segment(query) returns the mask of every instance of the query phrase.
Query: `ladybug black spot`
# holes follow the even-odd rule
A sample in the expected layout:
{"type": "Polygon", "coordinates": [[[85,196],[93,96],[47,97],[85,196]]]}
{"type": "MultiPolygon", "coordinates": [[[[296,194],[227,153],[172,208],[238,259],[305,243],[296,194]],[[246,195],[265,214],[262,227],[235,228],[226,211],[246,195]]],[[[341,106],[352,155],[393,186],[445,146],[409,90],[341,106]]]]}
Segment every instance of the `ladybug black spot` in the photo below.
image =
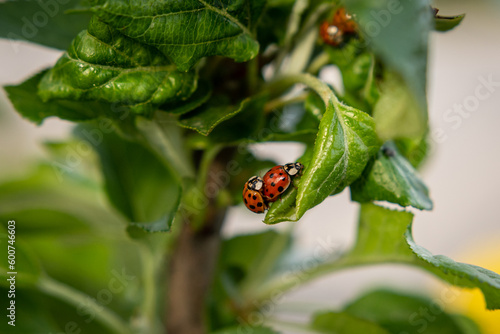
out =
{"type": "Polygon", "coordinates": [[[279,192],[283,192],[284,189],[281,185],[278,189],[279,192]]]}
{"type": "Polygon", "coordinates": [[[284,181],[287,179],[284,177],[282,177],[281,180],[284,181]]]}
{"type": "Polygon", "coordinates": [[[274,177],[274,173],[272,173],[272,175],[271,173],[269,177],[272,178],[274,177]]]}
{"type": "Polygon", "coordinates": [[[274,197],[274,194],[270,194],[269,197],[272,198],[274,197]]]}
{"type": "Polygon", "coordinates": [[[256,200],[257,198],[257,196],[255,195],[253,195],[253,199],[256,200]]]}
{"type": "Polygon", "coordinates": [[[271,186],[274,187],[275,185],[274,181],[273,183],[272,181],[271,186]]]}
{"type": "Polygon", "coordinates": [[[248,194],[248,198],[252,197],[251,196],[251,194],[248,194]]]}
{"type": "Polygon", "coordinates": [[[250,209],[254,210],[257,208],[253,205],[248,206],[250,207],[250,209]]]}
{"type": "Polygon", "coordinates": [[[248,202],[245,198],[244,201],[246,205],[248,202]]]}
{"type": "Polygon", "coordinates": [[[263,205],[263,203],[262,202],[258,202],[257,205],[258,207],[262,207],[263,205]]]}
{"type": "Polygon", "coordinates": [[[284,173],[279,173],[280,176],[284,175],[282,174],[284,173]]]}

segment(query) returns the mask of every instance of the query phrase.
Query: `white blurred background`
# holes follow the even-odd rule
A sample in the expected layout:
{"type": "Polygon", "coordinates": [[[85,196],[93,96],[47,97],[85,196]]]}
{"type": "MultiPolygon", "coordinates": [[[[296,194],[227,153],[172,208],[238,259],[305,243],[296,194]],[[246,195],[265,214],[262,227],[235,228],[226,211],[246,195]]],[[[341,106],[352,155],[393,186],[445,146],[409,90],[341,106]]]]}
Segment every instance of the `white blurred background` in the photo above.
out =
{"type": "MultiPolygon", "coordinates": [[[[468,13],[460,27],[448,33],[432,33],[428,74],[429,90],[430,122],[434,131],[440,129],[439,141],[433,143],[433,154],[420,173],[429,187],[435,208],[432,212],[417,212],[414,225],[414,239],[434,254],[442,254],[459,261],[488,266],[472,255],[489,247],[500,264],[500,177],[496,176],[500,169],[500,19],[500,5],[493,2],[471,1],[438,1],[434,3],[442,15],[468,13]],[[490,77],[499,84],[486,99],[482,100],[469,114],[451,122],[445,118],[447,111],[456,105],[470,103],[482,79],[490,77]]],[[[435,291],[440,288],[438,280],[423,272],[410,268],[386,265],[345,271],[318,280],[293,292],[278,306],[285,311],[298,302],[314,305],[318,308],[340,306],[363,291],[375,286],[389,286],[411,291],[422,290],[435,291]]],[[[39,142],[43,139],[59,139],[67,137],[72,124],[56,119],[49,119],[39,128],[20,117],[8,102],[4,92],[0,89],[0,179],[23,174],[30,162],[43,155],[39,142]]],[[[296,231],[301,249],[308,253],[322,241],[331,240],[345,249],[355,240],[358,205],[351,202],[347,190],[311,210],[297,225],[296,231]]],[[[6,40],[0,40],[0,85],[16,84],[43,68],[53,65],[60,55],[58,51],[27,44],[20,45],[16,53],[6,40]]],[[[268,228],[260,222],[261,218],[241,207],[231,209],[224,231],[226,235],[268,228]]],[[[292,144],[268,144],[255,146],[255,151],[264,156],[278,156],[278,163],[293,162],[302,152],[301,146],[292,144]]],[[[326,72],[328,79],[335,80],[335,71],[326,72]]],[[[496,313],[500,324],[500,314],[496,313]]]]}

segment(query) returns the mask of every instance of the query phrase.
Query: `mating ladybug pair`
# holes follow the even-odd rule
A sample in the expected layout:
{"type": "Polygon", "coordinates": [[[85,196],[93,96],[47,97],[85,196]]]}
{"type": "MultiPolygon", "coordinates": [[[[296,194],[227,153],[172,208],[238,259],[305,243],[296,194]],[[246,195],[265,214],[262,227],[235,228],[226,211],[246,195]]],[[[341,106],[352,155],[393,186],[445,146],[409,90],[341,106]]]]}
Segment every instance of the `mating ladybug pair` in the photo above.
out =
{"type": "Polygon", "coordinates": [[[334,14],[332,22],[325,21],[321,24],[320,29],[320,34],[324,42],[330,45],[337,47],[341,45],[345,41],[345,37],[356,34],[357,30],[357,25],[350,14],[346,13],[345,9],[341,6],[334,14]]]}
{"type": "Polygon", "coordinates": [[[297,163],[287,163],[289,164],[275,166],[266,173],[263,178],[256,176],[251,177],[244,186],[243,195],[244,202],[247,208],[253,212],[258,213],[263,213],[268,207],[268,203],[276,201],[282,193],[283,194],[291,184],[291,178],[299,174],[304,167],[301,163],[295,162],[297,163]]]}

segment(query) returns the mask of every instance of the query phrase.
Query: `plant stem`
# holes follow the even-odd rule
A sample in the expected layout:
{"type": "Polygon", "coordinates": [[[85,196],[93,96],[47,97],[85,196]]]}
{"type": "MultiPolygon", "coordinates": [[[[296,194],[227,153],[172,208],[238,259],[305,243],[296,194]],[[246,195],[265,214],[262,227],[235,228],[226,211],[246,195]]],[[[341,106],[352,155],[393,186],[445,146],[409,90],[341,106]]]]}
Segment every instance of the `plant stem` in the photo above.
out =
{"type": "MultiPolygon", "coordinates": [[[[217,261],[220,243],[220,232],[225,216],[227,207],[218,207],[216,203],[217,196],[207,196],[208,202],[206,208],[202,210],[203,214],[202,223],[196,229],[192,224],[192,220],[198,218],[193,215],[183,215],[181,231],[176,243],[174,251],[171,257],[168,272],[168,289],[166,315],[166,329],[169,334],[206,334],[205,318],[206,308],[206,301],[212,281],[217,261]]],[[[231,159],[234,148],[223,150],[212,159],[209,154],[201,164],[207,164],[206,185],[214,189],[220,189],[221,185],[217,177],[226,171],[227,162],[231,159]]]]}
{"type": "Polygon", "coordinates": [[[302,14],[309,4],[309,0],[297,0],[294,4],[291,15],[290,15],[285,36],[284,46],[282,48],[275,61],[276,73],[280,73],[283,62],[286,56],[291,49],[292,45],[293,38],[297,32],[299,28],[302,14]]]}
{"type": "Polygon", "coordinates": [[[144,331],[146,333],[158,333],[157,326],[158,322],[157,313],[157,298],[156,283],[157,273],[155,269],[156,265],[154,255],[151,250],[145,244],[141,244],[139,248],[140,257],[141,256],[144,292],[144,296],[142,304],[141,313],[144,314],[147,326],[144,331]]]}
{"type": "Polygon", "coordinates": [[[280,92],[290,88],[290,86],[300,83],[305,85],[315,91],[322,99],[326,107],[331,102],[338,104],[339,102],[337,98],[331,88],[325,83],[312,75],[305,73],[301,73],[297,74],[293,74],[280,77],[273,81],[268,84],[268,89],[271,91],[276,91],[280,92]]]}
{"type": "Polygon", "coordinates": [[[222,145],[214,145],[207,148],[204,152],[201,161],[199,165],[197,185],[201,191],[205,186],[208,178],[210,168],[215,158],[222,148],[222,145]]]}
{"type": "Polygon", "coordinates": [[[258,85],[259,73],[259,59],[260,58],[256,57],[247,62],[247,89],[249,94],[247,95],[251,95],[255,92],[258,85]]]}
{"type": "Polygon", "coordinates": [[[329,63],[329,56],[326,52],[322,52],[317,56],[313,59],[311,63],[307,69],[306,72],[312,74],[312,75],[316,75],[321,69],[323,67],[329,63]]]}
{"type": "Polygon", "coordinates": [[[122,320],[119,316],[109,309],[97,303],[95,299],[82,292],[75,289],[61,282],[55,280],[48,276],[44,275],[40,277],[38,284],[38,288],[45,293],[51,296],[66,302],[76,307],[85,306],[90,311],[94,313],[95,319],[104,325],[112,331],[121,334],[132,334],[129,325],[122,320]]]}
{"type": "Polygon", "coordinates": [[[298,103],[303,102],[308,96],[310,94],[305,92],[295,96],[281,96],[266,103],[264,107],[264,113],[268,113],[274,110],[290,104],[298,103]]]}

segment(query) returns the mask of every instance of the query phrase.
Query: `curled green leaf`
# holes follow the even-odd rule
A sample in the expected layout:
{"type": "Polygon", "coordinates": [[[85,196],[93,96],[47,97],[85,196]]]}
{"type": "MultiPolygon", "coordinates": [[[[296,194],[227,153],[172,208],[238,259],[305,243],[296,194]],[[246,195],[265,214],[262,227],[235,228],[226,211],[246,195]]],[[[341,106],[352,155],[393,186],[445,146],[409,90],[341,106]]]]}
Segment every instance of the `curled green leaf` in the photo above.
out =
{"type": "Polygon", "coordinates": [[[431,210],[433,206],[432,202],[428,195],[428,190],[424,183],[418,176],[416,171],[410,163],[400,154],[393,142],[387,142],[378,153],[375,159],[365,170],[360,178],[351,185],[351,196],[354,201],[362,202],[375,201],[386,201],[398,204],[404,207],[411,206],[423,210],[431,210]]]}
{"type": "Polygon", "coordinates": [[[202,57],[217,55],[228,57],[240,62],[249,60],[256,56],[259,50],[259,43],[253,39],[251,31],[260,17],[265,1],[261,0],[255,1],[246,0],[242,1],[187,0],[183,1],[167,1],[157,2],[152,0],[146,1],[134,0],[125,2],[116,0],[93,0],[91,9],[104,21],[126,35],[142,43],[153,46],[159,50],[176,64],[180,70],[184,71],[188,70],[202,57]]]}
{"type": "Polygon", "coordinates": [[[140,230],[148,232],[165,232],[169,230],[179,207],[182,189],[180,184],[173,175],[152,152],[140,144],[126,140],[113,133],[103,133],[90,126],[79,126],[76,131],[78,136],[86,140],[96,151],[100,158],[106,193],[111,203],[126,219],[129,223],[128,230],[131,236],[136,237],[140,230]]]}
{"type": "Polygon", "coordinates": [[[210,98],[212,94],[212,88],[209,82],[201,79],[198,83],[196,91],[187,99],[172,103],[168,103],[163,106],[160,106],[160,109],[170,113],[178,115],[182,115],[187,113],[198,108],[207,102],[210,98]]]}
{"type": "Polygon", "coordinates": [[[434,20],[435,26],[435,30],[441,32],[445,32],[451,30],[457,26],[461,23],[465,16],[465,14],[459,14],[461,15],[447,16],[435,15],[434,20]]]}
{"type": "Polygon", "coordinates": [[[368,161],[378,150],[379,142],[375,134],[373,120],[368,114],[338,102],[331,101],[327,107],[320,124],[311,162],[306,166],[302,177],[297,196],[297,214],[299,218],[308,210],[321,202],[332,193],[338,193],[360,176],[368,161]]]}
{"type": "Polygon", "coordinates": [[[193,72],[180,72],[168,60],[164,55],[154,48],[137,42],[125,36],[97,18],[93,18],[87,30],[82,32],[77,36],[68,50],[59,60],[55,66],[42,78],[39,88],[39,94],[42,100],[62,99],[78,101],[103,101],[114,105],[116,109],[125,106],[137,114],[149,115],[160,105],[181,100],[190,96],[196,88],[197,75],[193,72]]]}
{"type": "Polygon", "coordinates": [[[259,116],[263,114],[263,105],[268,97],[264,95],[246,98],[236,106],[232,105],[226,96],[214,96],[210,101],[199,108],[181,116],[177,124],[181,126],[195,131],[207,137],[218,125],[231,119],[235,120],[235,124],[225,127],[219,128],[220,132],[216,133],[216,137],[221,137],[230,132],[241,135],[248,130],[255,130],[259,116]],[[254,122],[247,120],[245,126],[241,126],[235,116],[240,115],[253,116],[254,122]]]}
{"type": "Polygon", "coordinates": [[[19,113],[24,117],[37,124],[41,124],[46,118],[55,116],[65,120],[76,121],[84,121],[93,119],[105,114],[109,114],[109,108],[105,104],[94,101],[82,102],[63,100],[53,100],[44,103],[38,95],[38,86],[43,77],[47,73],[47,69],[37,74],[20,84],[16,85],[6,86],[5,89],[11,102],[19,113]]]}
{"type": "Polygon", "coordinates": [[[430,272],[451,284],[462,287],[481,289],[486,301],[487,309],[500,309],[500,275],[489,270],[470,264],[456,262],[444,255],[434,255],[426,249],[416,244],[412,235],[412,227],[413,213],[391,210],[371,204],[362,204],[361,210],[357,241],[356,245],[348,256],[349,260],[355,262],[373,263],[394,262],[415,266],[430,272]]]}
{"type": "Polygon", "coordinates": [[[250,99],[243,100],[239,106],[235,107],[230,104],[227,98],[223,96],[219,96],[214,98],[211,102],[189,113],[182,116],[179,120],[178,125],[196,131],[205,136],[209,135],[214,128],[220,123],[233,117],[244,109],[250,99]]]}
{"type": "Polygon", "coordinates": [[[449,283],[457,286],[469,288],[479,288],[483,293],[486,303],[486,308],[490,310],[495,310],[500,309],[500,275],[494,272],[481,267],[469,264],[457,262],[446,256],[440,255],[433,255],[426,249],[416,244],[412,235],[412,225],[410,224],[407,229],[405,235],[406,241],[412,251],[419,260],[419,265],[438,276],[449,283]]]}

